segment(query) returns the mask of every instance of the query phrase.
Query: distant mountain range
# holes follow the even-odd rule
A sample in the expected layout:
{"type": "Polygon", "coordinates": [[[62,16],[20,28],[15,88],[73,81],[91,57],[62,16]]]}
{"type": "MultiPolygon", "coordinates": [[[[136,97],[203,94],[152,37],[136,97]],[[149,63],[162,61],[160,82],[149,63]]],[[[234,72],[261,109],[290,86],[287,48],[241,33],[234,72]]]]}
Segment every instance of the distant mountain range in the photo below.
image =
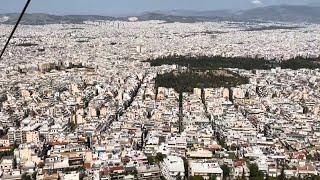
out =
{"type": "Polygon", "coordinates": [[[320,7],[318,6],[288,6],[282,5],[284,6],[271,6],[252,9],[245,11],[240,12],[239,14],[240,18],[246,20],[255,19],[269,21],[274,21],[295,22],[317,23],[320,23],[320,7]]]}
{"type": "MultiPolygon", "coordinates": [[[[161,20],[169,22],[190,22],[188,23],[206,21],[278,21],[283,22],[306,23],[320,23],[320,4],[318,5],[311,5],[305,6],[299,5],[291,5],[269,6],[240,11],[221,10],[215,11],[199,11],[181,10],[163,11],[149,12],[136,16],[140,21],[153,20],[161,20]]],[[[26,14],[20,24],[33,25],[38,25],[62,23],[73,23],[78,24],[90,20],[122,20],[126,21],[130,17],[113,17],[107,16],[85,15],[71,15],[61,16],[45,14],[26,14]]],[[[0,17],[0,23],[9,24],[14,24],[18,18],[18,14],[2,14],[0,17]]]]}
{"type": "MultiPolygon", "coordinates": [[[[34,13],[32,14],[25,14],[22,20],[21,19],[21,24],[28,25],[41,25],[50,24],[65,23],[65,24],[69,23],[80,24],[84,22],[84,21],[93,20],[117,20],[117,18],[107,16],[87,15],[68,15],[62,16],[52,15],[40,13],[34,13]]],[[[8,14],[4,14],[0,15],[0,22],[4,23],[5,24],[14,24],[18,21],[19,14],[15,13],[12,13],[8,14]]]]}
{"type": "Polygon", "coordinates": [[[224,17],[231,16],[238,11],[224,10],[219,10],[207,11],[203,11],[185,10],[173,10],[169,11],[157,11],[153,13],[164,14],[174,16],[186,16],[203,17],[224,17]]]}
{"type": "Polygon", "coordinates": [[[320,2],[312,2],[314,3],[309,3],[308,6],[312,6],[313,7],[317,6],[320,7],[320,2]]]}

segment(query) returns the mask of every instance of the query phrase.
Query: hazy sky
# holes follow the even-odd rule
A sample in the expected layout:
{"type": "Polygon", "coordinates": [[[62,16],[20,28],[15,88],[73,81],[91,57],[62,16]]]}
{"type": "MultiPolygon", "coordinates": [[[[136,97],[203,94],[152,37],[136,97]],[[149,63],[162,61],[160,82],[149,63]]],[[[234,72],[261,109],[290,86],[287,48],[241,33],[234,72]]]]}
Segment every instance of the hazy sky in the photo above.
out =
{"type": "MultiPolygon", "coordinates": [[[[187,10],[206,10],[229,9],[235,9],[235,10],[267,5],[282,4],[308,4],[320,1],[318,0],[32,0],[28,12],[36,12],[58,14],[90,14],[113,15],[136,13],[139,13],[147,11],[164,10],[184,9],[187,10]]],[[[15,12],[20,11],[26,0],[0,0],[0,13],[15,12]]]]}

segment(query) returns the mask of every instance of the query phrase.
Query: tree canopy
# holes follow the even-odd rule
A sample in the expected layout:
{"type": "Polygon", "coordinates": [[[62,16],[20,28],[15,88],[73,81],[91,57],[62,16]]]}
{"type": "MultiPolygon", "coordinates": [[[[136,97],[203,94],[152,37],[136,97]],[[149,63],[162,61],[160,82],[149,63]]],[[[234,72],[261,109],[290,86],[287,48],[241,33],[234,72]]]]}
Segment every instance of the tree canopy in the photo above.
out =
{"type": "Polygon", "coordinates": [[[311,58],[297,57],[286,60],[280,61],[273,60],[269,60],[262,58],[254,57],[256,58],[250,57],[233,57],[211,56],[198,56],[194,57],[180,56],[173,55],[175,56],[160,57],[160,58],[146,60],[151,63],[151,66],[172,65],[176,65],[188,67],[194,69],[209,69],[232,68],[236,68],[249,70],[262,69],[268,70],[274,67],[279,67],[287,69],[292,69],[294,70],[303,68],[310,69],[315,69],[320,68],[319,58],[311,58]]]}
{"type": "Polygon", "coordinates": [[[260,171],[257,164],[251,164],[249,165],[250,175],[250,179],[261,180],[265,179],[264,178],[264,175],[262,171],[260,171]]]}

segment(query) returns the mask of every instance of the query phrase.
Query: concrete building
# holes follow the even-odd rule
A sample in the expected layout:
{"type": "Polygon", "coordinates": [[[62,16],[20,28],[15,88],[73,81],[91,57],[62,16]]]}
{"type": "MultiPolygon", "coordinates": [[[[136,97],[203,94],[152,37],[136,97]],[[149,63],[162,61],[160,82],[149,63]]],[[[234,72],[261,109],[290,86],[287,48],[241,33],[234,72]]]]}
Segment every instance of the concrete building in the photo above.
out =
{"type": "Polygon", "coordinates": [[[164,160],[161,167],[162,173],[163,176],[168,180],[175,180],[180,176],[181,179],[184,179],[185,175],[184,162],[182,158],[177,156],[167,156],[164,160]]]}
{"type": "Polygon", "coordinates": [[[197,161],[192,161],[192,160],[188,162],[189,166],[189,176],[200,176],[204,178],[204,179],[208,179],[212,176],[214,176],[219,180],[221,180],[223,177],[223,172],[218,163],[212,163],[197,161]]]}

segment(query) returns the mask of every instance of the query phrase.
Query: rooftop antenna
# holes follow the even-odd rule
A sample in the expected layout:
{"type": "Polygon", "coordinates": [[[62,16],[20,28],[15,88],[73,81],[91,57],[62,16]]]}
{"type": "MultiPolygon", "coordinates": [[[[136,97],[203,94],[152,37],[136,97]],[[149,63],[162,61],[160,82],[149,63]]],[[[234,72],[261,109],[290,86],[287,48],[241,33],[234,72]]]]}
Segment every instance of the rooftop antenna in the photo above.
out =
{"type": "Polygon", "coordinates": [[[5,45],[1,52],[0,57],[1,60],[2,58],[2,57],[6,49],[9,44],[9,43],[15,32],[20,22],[28,7],[31,1],[32,0],[27,0],[27,1],[18,19],[18,20],[15,25],[5,45]]]}

